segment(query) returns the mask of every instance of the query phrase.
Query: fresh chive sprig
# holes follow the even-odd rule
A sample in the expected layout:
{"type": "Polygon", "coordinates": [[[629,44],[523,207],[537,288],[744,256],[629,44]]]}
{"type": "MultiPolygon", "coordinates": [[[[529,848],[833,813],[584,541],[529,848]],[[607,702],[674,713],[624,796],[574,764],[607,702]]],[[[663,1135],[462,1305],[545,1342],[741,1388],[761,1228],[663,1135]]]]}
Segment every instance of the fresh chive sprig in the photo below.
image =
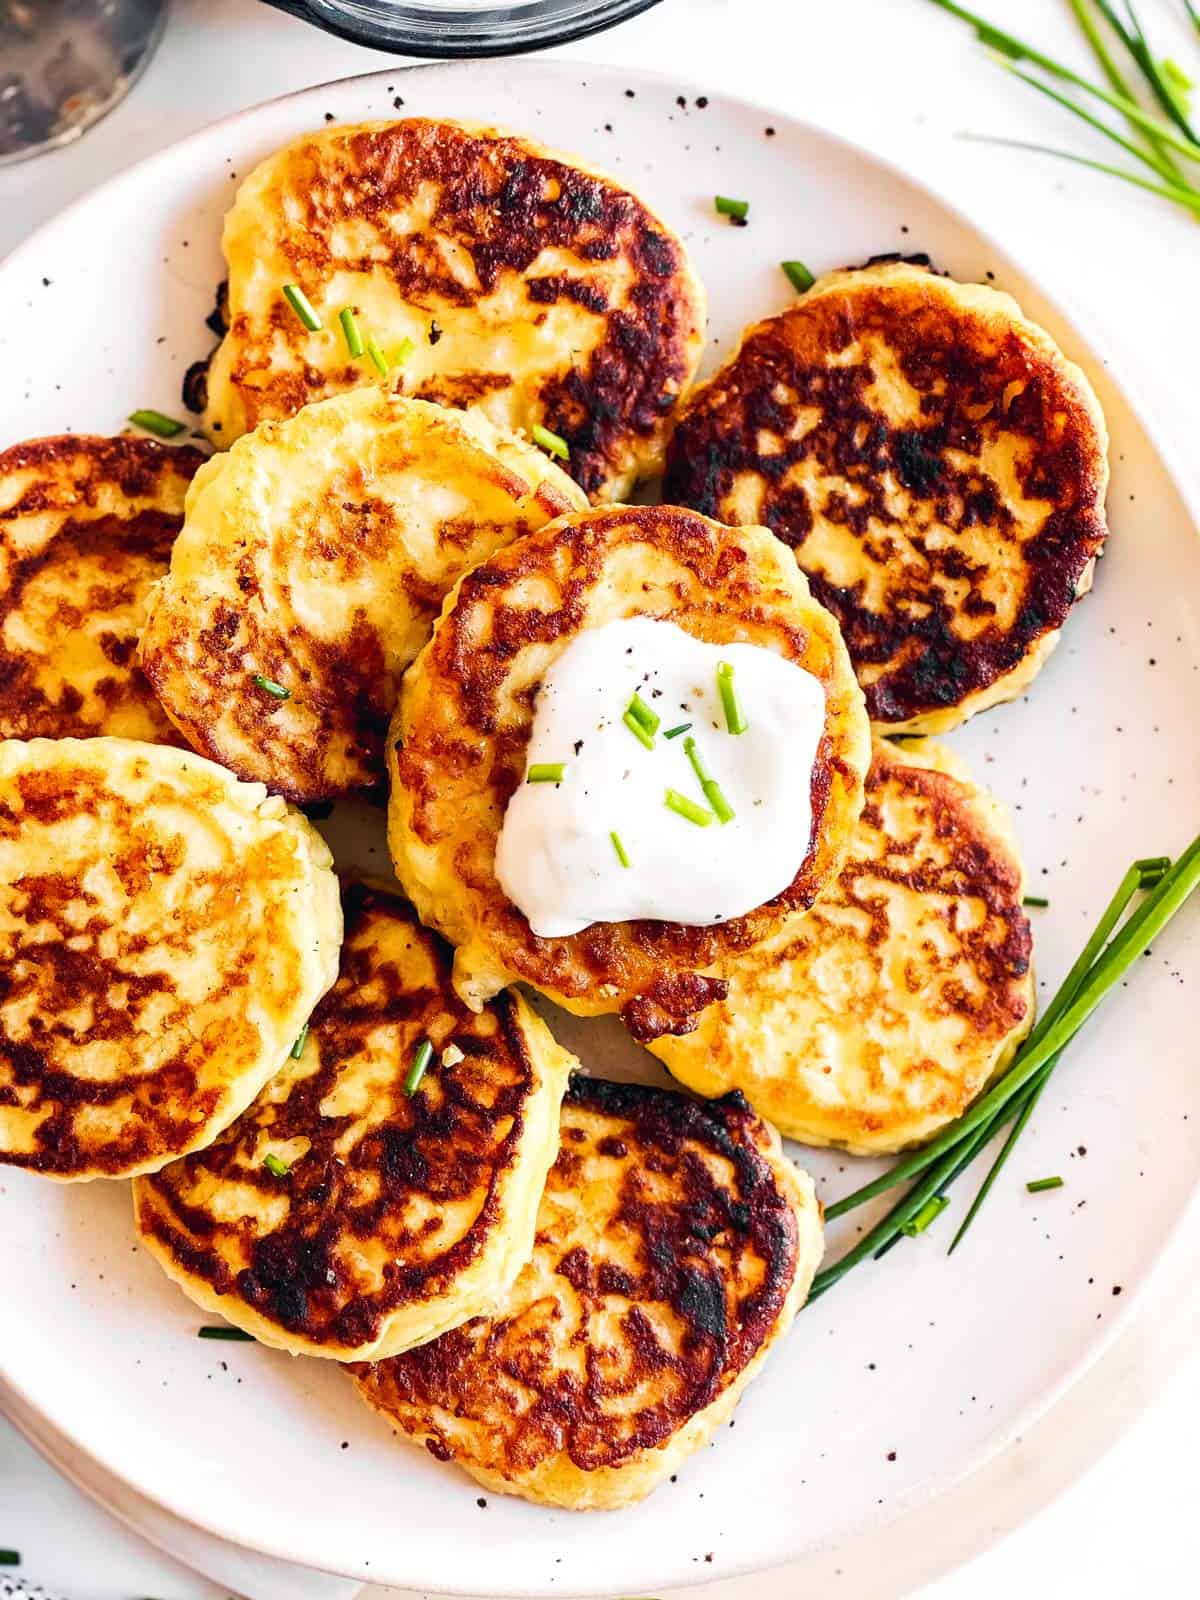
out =
{"type": "Polygon", "coordinates": [[[540,424],[534,423],[531,429],[532,441],[547,453],[564,461],[569,460],[570,455],[569,446],[563,437],[540,424]]]}
{"type": "Polygon", "coordinates": [[[414,1095],[424,1076],[433,1054],[433,1045],[426,1037],[417,1046],[403,1084],[403,1089],[406,1096],[410,1097],[414,1095]]]}
{"type": "Polygon", "coordinates": [[[284,297],[305,328],[311,332],[321,331],[323,327],[320,317],[303,290],[295,284],[287,284],[282,288],[284,297]]]}
{"type": "Polygon", "coordinates": [[[739,735],[745,732],[749,725],[740,702],[734,680],[734,667],[730,664],[723,661],[717,665],[717,682],[728,731],[733,735],[739,735]]]}
{"type": "MultiPolygon", "coordinates": [[[[816,1275],[809,1298],[826,1292],[860,1261],[890,1249],[932,1198],[938,1197],[1015,1113],[1027,1109],[1073,1037],[1200,885],[1200,837],[1169,867],[1162,857],[1133,863],[1056,996],[1003,1077],[954,1124],[920,1150],[896,1163],[888,1172],[826,1208],[830,1220],[912,1178],[913,1186],[840,1260],[816,1275]],[[1117,929],[1121,918],[1138,889],[1149,890],[1141,906],[1117,929]]],[[[993,1170],[949,1249],[953,1250],[977,1212],[998,1168],[993,1170]]],[[[1002,1159],[1015,1140],[1011,1135],[1002,1159]]]]}
{"type": "Polygon", "coordinates": [[[698,826],[707,827],[713,822],[714,818],[712,813],[675,789],[669,787],[665,793],[665,805],[681,817],[698,826]]]}
{"type": "Polygon", "coordinates": [[[175,438],[187,430],[187,423],[150,408],[142,408],[131,413],[128,420],[131,424],[164,440],[175,438]]]}

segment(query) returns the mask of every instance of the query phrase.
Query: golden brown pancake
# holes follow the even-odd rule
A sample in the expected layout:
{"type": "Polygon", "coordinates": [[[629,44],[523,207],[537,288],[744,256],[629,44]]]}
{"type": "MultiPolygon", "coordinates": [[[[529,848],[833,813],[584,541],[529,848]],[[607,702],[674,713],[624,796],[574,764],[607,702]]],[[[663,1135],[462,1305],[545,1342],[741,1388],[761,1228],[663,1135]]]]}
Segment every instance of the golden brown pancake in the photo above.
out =
{"type": "Polygon", "coordinates": [[[338,981],[316,1010],[304,1042],[248,1110],[210,1146],[135,1184],[139,1235],[172,1278],[198,1303],[269,1344],[292,1352],[344,1360],[376,1358],[400,1352],[490,1308],[531,1256],[537,1205],[557,1149],[559,1105],[573,1060],[515,992],[506,992],[481,1014],[470,1013],[452,994],[449,950],[419,925],[406,901],[383,889],[349,883],[343,889],[345,935],[338,981]],[[416,1050],[424,1039],[434,1046],[430,1064],[411,1095],[405,1088],[416,1050]]]}
{"type": "Polygon", "coordinates": [[[335,978],[342,922],[329,850],[308,822],[258,785],[247,785],[188,750],[106,738],[0,742],[0,1160],[61,1180],[130,1176],[154,1170],[206,1144],[239,1115],[279,1068],[310,1012],[335,978]]]}
{"type": "Polygon", "coordinates": [[[534,1257],[493,1312],[394,1360],[355,1370],[360,1391],[401,1436],[458,1465],[490,1490],[572,1509],[612,1509],[638,1501],[674,1472],[727,1421],[746,1386],[802,1305],[823,1248],[820,1214],[810,1180],[782,1156],[776,1134],[751,1113],[739,1095],[703,1104],[658,1089],[575,1076],[563,1105],[561,1149],[541,1202],[534,1257]]]}
{"type": "Polygon", "coordinates": [[[0,454],[0,738],[109,735],[175,743],[176,736],[136,661],[136,652],[150,586],[166,571],[172,545],[181,523],[186,488],[206,457],[191,447],[170,448],[143,438],[62,435],[17,445],[0,454]]]}
{"type": "Polygon", "coordinates": [[[417,118],[324,128],[292,142],[259,165],[242,184],[225,224],[224,249],[229,268],[228,331],[208,371],[207,431],[223,445],[265,420],[287,417],[309,402],[375,378],[369,353],[353,359],[338,320],[344,307],[355,309],[362,335],[373,337],[409,395],[452,406],[477,406],[503,428],[529,431],[539,424],[567,440],[573,478],[594,498],[621,499],[638,478],[658,469],[669,415],[694,374],[704,339],[704,295],[679,240],[643,203],[615,180],[524,137],[479,125],[417,118]],[[288,283],[302,288],[324,326],[309,332],[281,294],[288,283]]]}
{"type": "Polygon", "coordinates": [[[862,817],[841,876],[803,921],[741,957],[728,971],[728,998],[704,1012],[695,1033],[656,1041],[650,1047],[680,1080],[699,1093],[717,1095],[736,1087],[788,1137],[862,1153],[892,1152],[923,1141],[963,1113],[992,1077],[1006,1065],[1034,1019],[1030,929],[1022,904],[1025,873],[1010,821],[997,802],[972,780],[962,762],[931,742],[876,743],[862,817]]]}
{"type": "Polygon", "coordinates": [[[407,674],[387,750],[392,787],[388,836],[396,871],[422,917],[456,944],[455,983],[469,1004],[478,1004],[513,979],[529,982],[579,1015],[618,1011],[640,1039],[693,1026],[696,1013],[725,991],[715,968],[807,909],[838,871],[859,812],[870,743],[862,702],[836,623],[813,599],[788,550],[763,529],[730,530],[678,507],[598,509],[565,517],[499,552],[464,578],[445,609],[431,641],[407,674]],[[507,802],[523,775],[537,689],[546,669],[580,631],[633,615],[665,618],[709,643],[743,641],[775,650],[816,676],[826,694],[826,720],[812,779],[812,844],[792,883],[776,899],[738,919],[707,927],[645,921],[598,923],[568,938],[538,938],[495,879],[495,846],[507,802]]]}
{"type": "Polygon", "coordinates": [[[763,523],[794,549],[818,599],[838,617],[874,722],[884,731],[945,731],[973,713],[1023,692],[1047,657],[1075,600],[1088,589],[1106,536],[1107,433],[1100,407],[1085,376],[1009,296],[990,288],[956,283],[910,263],[892,262],[821,278],[793,307],[747,330],[736,354],[690,401],[670,443],[663,496],[731,523],[763,523]]]}
{"type": "Polygon", "coordinates": [[[153,593],[141,648],[142,665],[172,719],[195,749],[299,803],[323,801],[382,781],[384,737],[404,669],[425,641],[447,591],[464,571],[516,536],[586,502],[580,491],[541,451],[496,429],[486,418],[405,399],[376,384],[314,404],[284,422],[265,424],[197,474],[168,576],[153,593]]]}

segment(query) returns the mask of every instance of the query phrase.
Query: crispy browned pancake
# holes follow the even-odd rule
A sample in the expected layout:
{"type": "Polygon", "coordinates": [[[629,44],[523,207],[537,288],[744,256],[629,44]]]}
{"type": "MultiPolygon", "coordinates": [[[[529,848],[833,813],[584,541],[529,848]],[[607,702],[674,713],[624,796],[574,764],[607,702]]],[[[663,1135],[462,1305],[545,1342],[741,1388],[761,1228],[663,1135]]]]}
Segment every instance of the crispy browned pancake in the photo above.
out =
{"type": "Polygon", "coordinates": [[[703,1014],[694,1034],[655,1041],[650,1047],[680,1080],[699,1093],[717,1095],[737,1087],[787,1135],[811,1144],[832,1144],[859,1153],[891,1152],[921,1141],[958,1116],[1010,1058],[1034,1018],[1030,927],[1022,905],[1024,870],[1008,816],[949,752],[925,740],[898,745],[882,739],[876,743],[861,820],[840,877],[803,921],[741,957],[728,971],[729,996],[703,1014]]]}
{"type": "Polygon", "coordinates": [[[17,445],[0,454],[0,738],[108,735],[174,743],[177,737],[138,665],[136,652],[150,586],[166,571],[172,545],[181,524],[186,486],[206,457],[190,447],[169,448],[146,438],[61,435],[17,445]]]}
{"type": "Polygon", "coordinates": [[[793,548],[818,597],[839,619],[873,719],[885,731],[942,732],[974,712],[1023,692],[1046,658],[1076,598],[1087,589],[1106,535],[1107,436],[1104,419],[1087,379],[1008,296],[986,287],[959,284],[908,263],[893,263],[826,276],[786,311],[747,330],[737,354],[690,401],[670,444],[663,496],[733,523],[764,523],[793,548]]]}
{"type": "Polygon", "coordinates": [[[777,1136],[736,1095],[704,1104],[654,1088],[575,1077],[563,1104],[561,1149],[541,1200],[534,1257],[493,1313],[393,1360],[355,1370],[360,1392],[403,1436],[461,1467],[490,1489],[575,1509],[611,1509],[640,1499],[676,1470],[729,1418],[743,1389],[803,1302],[823,1248],[820,1215],[810,1180],[782,1156],[777,1136]]]}
{"type": "Polygon", "coordinates": [[[281,1065],[303,1023],[335,977],[342,920],[329,849],[308,822],[277,798],[183,749],[107,737],[0,742],[0,1160],[64,1181],[150,1172],[209,1142],[240,1114],[281,1065]]]}
{"type": "Polygon", "coordinates": [[[300,803],[321,801],[383,781],[383,742],[402,673],[426,639],[447,592],[463,572],[515,537],[587,501],[544,452],[495,428],[485,417],[406,399],[377,383],[313,404],[285,421],[265,424],[209,463],[194,481],[169,573],[151,597],[141,648],[142,666],[174,722],[200,752],[300,803]]]}
{"type": "Polygon", "coordinates": [[[198,1303],[276,1347],[345,1361],[399,1353],[490,1307],[530,1257],[537,1204],[556,1149],[560,1101],[573,1060],[514,991],[503,994],[482,1014],[467,1012],[450,987],[450,951],[420,926],[407,902],[385,890],[353,884],[343,887],[345,938],[338,981],[318,1008],[301,1047],[247,1111],[209,1147],[136,1184],[135,1203],[139,1234],[172,1278],[198,1303]],[[423,1039],[435,1048],[427,1069],[411,1095],[404,1085],[423,1039]]]}
{"type": "Polygon", "coordinates": [[[714,971],[723,959],[759,941],[808,908],[840,867],[861,806],[862,779],[869,761],[868,725],[845,648],[832,617],[814,601],[788,550],[763,529],[730,530],[678,507],[630,507],[593,510],[566,516],[505,548],[466,576],[407,676],[389,741],[389,843],[398,875],[423,918],[456,944],[455,984],[473,1005],[515,978],[529,982],[581,1015],[617,1010],[640,1039],[693,1026],[696,1013],[725,991],[714,971]],[[539,938],[496,881],[495,848],[507,801],[522,777],[538,686],[548,666],[581,631],[629,616],[663,617],[710,644],[741,640],[775,650],[817,677],[825,693],[826,717],[812,777],[812,844],[791,885],[767,904],[739,918],[712,927],[645,921],[598,923],[571,937],[539,938]]]}
{"type": "Polygon", "coordinates": [[[224,445],[264,420],[286,417],[311,401],[377,377],[369,352],[352,359],[338,321],[342,308],[355,308],[363,338],[372,337],[409,395],[453,406],[478,406],[501,427],[528,431],[539,423],[568,441],[571,475],[594,498],[622,499],[637,478],[658,468],[668,416],[695,372],[704,338],[704,295],[678,238],[632,194],[612,179],[523,137],[476,125],[418,118],[321,129],[268,157],[243,183],[225,223],[229,329],[209,371],[207,429],[224,445]],[[280,293],[288,283],[305,291],[324,327],[308,331],[280,293]]]}

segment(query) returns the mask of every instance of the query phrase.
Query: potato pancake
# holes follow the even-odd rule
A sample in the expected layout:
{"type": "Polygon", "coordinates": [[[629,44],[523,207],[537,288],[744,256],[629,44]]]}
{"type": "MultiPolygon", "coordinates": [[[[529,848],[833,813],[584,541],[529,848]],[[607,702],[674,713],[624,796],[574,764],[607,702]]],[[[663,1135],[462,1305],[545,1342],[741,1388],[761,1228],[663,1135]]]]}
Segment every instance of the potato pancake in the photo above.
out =
{"type": "Polygon", "coordinates": [[[299,803],[316,802],[380,783],[384,774],[383,743],[402,672],[426,640],[447,591],[463,572],[514,538],[585,502],[581,492],[542,452],[496,429],[486,418],[399,397],[376,384],[314,404],[284,422],[266,424],[209,463],[196,477],[168,576],[153,593],[141,650],[142,666],[175,724],[199,752],[299,803]]]}
{"type": "Polygon", "coordinates": [[[423,919],[456,944],[455,986],[470,1006],[478,1005],[513,979],[528,982],[579,1015],[618,1011],[637,1037],[688,1029],[701,1008],[724,993],[719,962],[763,939],[810,906],[839,869],[862,804],[862,780],[870,759],[868,725],[844,645],[833,618],[811,598],[806,581],[785,547],[763,529],[732,530],[672,506],[595,509],[565,517],[509,546],[466,576],[448,602],[430,643],[408,672],[387,747],[391,786],[389,841],[396,871],[423,919]],[[733,920],[705,927],[658,921],[598,922],[568,937],[539,938],[501,888],[495,873],[496,843],[508,800],[522,780],[539,684],[550,665],[581,631],[639,615],[667,619],[698,639],[717,644],[741,641],[773,650],[813,674],[825,696],[825,719],[813,768],[811,844],[791,884],[767,904],[733,920]]]}
{"type": "Polygon", "coordinates": [[[309,823],[277,799],[186,750],[110,738],[0,742],[0,1161],[63,1180],[126,1176],[155,1170],[206,1144],[239,1115],[281,1065],[309,1014],[335,978],[342,922],[329,850],[309,823]]]}
{"type": "Polygon", "coordinates": [[[223,245],[228,265],[228,330],[208,372],[206,430],[221,445],[267,420],[290,416],[308,402],[371,380],[376,372],[367,338],[410,395],[452,406],[476,406],[503,428],[529,431],[540,425],[567,441],[571,474],[592,498],[621,500],[638,479],[658,469],[669,415],[694,375],[704,341],[705,297],[680,241],[640,200],[611,178],[523,137],[481,125],[419,118],[326,128],[298,139],[261,163],[243,183],[226,220],[223,245]],[[303,290],[321,326],[310,330],[282,295],[288,284],[303,290]],[[355,358],[339,323],[344,309],[354,311],[364,351],[355,358]]]}
{"type": "Polygon", "coordinates": [[[862,817],[841,876],[803,922],[742,956],[729,970],[726,1002],[708,1009],[688,1038],[656,1040],[650,1048],[682,1082],[699,1093],[719,1095],[737,1087],[790,1138],[865,1154],[891,1152],[922,1142],[958,1116],[1008,1062],[1033,1021],[1035,999],[1029,924],[1022,905],[1025,872],[1009,819],[997,802],[971,779],[962,763],[932,742],[876,743],[862,817]]]}
{"type": "Polygon", "coordinates": [[[820,1213],[810,1180],[782,1156],[777,1135],[736,1094],[707,1104],[651,1087],[574,1077],[563,1104],[560,1151],[541,1202],[534,1257],[493,1312],[399,1358],[355,1370],[361,1395],[405,1438],[456,1464],[492,1491],[572,1509],[614,1509],[640,1500],[685,1463],[730,1417],[743,1391],[804,1301],[823,1248],[820,1213]]]}
{"type": "Polygon", "coordinates": [[[290,1352],[343,1360],[380,1359],[424,1342],[491,1308],[532,1255],[536,1209],[558,1145],[559,1106],[575,1058],[556,1044],[545,1024],[510,990],[479,1015],[465,1010],[450,987],[451,952],[420,926],[406,901],[384,889],[349,882],[341,893],[346,930],[338,981],[316,1010],[300,1048],[242,1116],[211,1145],[134,1185],[138,1234],[167,1272],[192,1299],[267,1343],[290,1352]],[[407,1084],[421,1043],[433,1046],[429,1064],[410,1094],[407,1084]]]}
{"type": "Polygon", "coordinates": [[[164,574],[182,520],[185,490],[206,456],[189,447],[170,448],[145,438],[61,435],[20,444],[0,453],[0,739],[105,735],[175,743],[177,738],[135,658],[150,586],[164,574]]]}
{"type": "Polygon", "coordinates": [[[1075,601],[1087,590],[1106,537],[1107,433],[1102,410],[1085,376],[1005,293],[949,280],[908,262],[890,262],[825,276],[790,309],[747,330],[736,354],[690,401],[670,444],[663,496],[732,523],[764,524],[794,549],[818,599],[837,617],[879,731],[937,733],[1025,690],[1048,656],[1075,601]]]}

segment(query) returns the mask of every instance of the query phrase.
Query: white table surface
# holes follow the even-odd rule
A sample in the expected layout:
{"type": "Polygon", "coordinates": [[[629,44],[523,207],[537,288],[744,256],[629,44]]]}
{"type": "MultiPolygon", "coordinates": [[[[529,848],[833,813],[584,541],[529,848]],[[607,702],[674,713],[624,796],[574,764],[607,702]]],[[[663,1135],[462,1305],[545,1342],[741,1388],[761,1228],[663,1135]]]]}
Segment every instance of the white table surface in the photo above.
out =
{"type": "MultiPolygon", "coordinates": [[[[561,52],[573,58],[659,68],[784,108],[852,136],[919,174],[995,233],[1064,304],[1101,332],[1120,372],[1132,378],[1146,418],[1200,488],[1200,228],[1165,204],[1075,167],[965,142],[963,131],[1013,136],[1106,154],[1099,142],[997,69],[964,28],[922,0],[665,0],[654,12],[561,52]]],[[[962,1486],[934,1508],[831,1559],[818,1585],[809,1573],[806,1594],[878,1600],[1006,1600],[1015,1590],[1061,1600],[1121,1600],[1141,1593],[1193,1593],[1200,1557],[1194,1448],[1200,1419],[1200,1288],[1197,1283],[1200,1217],[1180,1235],[1135,1320],[1097,1367],[1053,1413],[986,1470],[986,1483],[962,1486]],[[960,1569],[942,1577],[930,1566],[922,1517],[953,1525],[960,1569]]],[[[139,87],[121,108],[73,148],[0,173],[0,256],[44,220],[114,172],[223,114],[288,90],[387,65],[393,58],[340,43],[251,0],[175,0],[164,45],[139,87]]],[[[14,1574],[73,1600],[222,1600],[228,1593],[169,1560],[66,1484],[9,1426],[0,1421],[0,1546],[20,1548],[24,1563],[14,1574]]],[[[982,9],[1056,53],[1088,64],[1064,0],[976,0],[982,9]]],[[[1167,53],[1200,66],[1200,46],[1186,31],[1181,0],[1144,0],[1141,10],[1167,53]]],[[[779,1574],[706,1588],[710,1600],[754,1600],[797,1595],[796,1584],[779,1574]]],[[[20,1312],[0,1301],[0,1340],[6,1317],[20,1312]]]]}

